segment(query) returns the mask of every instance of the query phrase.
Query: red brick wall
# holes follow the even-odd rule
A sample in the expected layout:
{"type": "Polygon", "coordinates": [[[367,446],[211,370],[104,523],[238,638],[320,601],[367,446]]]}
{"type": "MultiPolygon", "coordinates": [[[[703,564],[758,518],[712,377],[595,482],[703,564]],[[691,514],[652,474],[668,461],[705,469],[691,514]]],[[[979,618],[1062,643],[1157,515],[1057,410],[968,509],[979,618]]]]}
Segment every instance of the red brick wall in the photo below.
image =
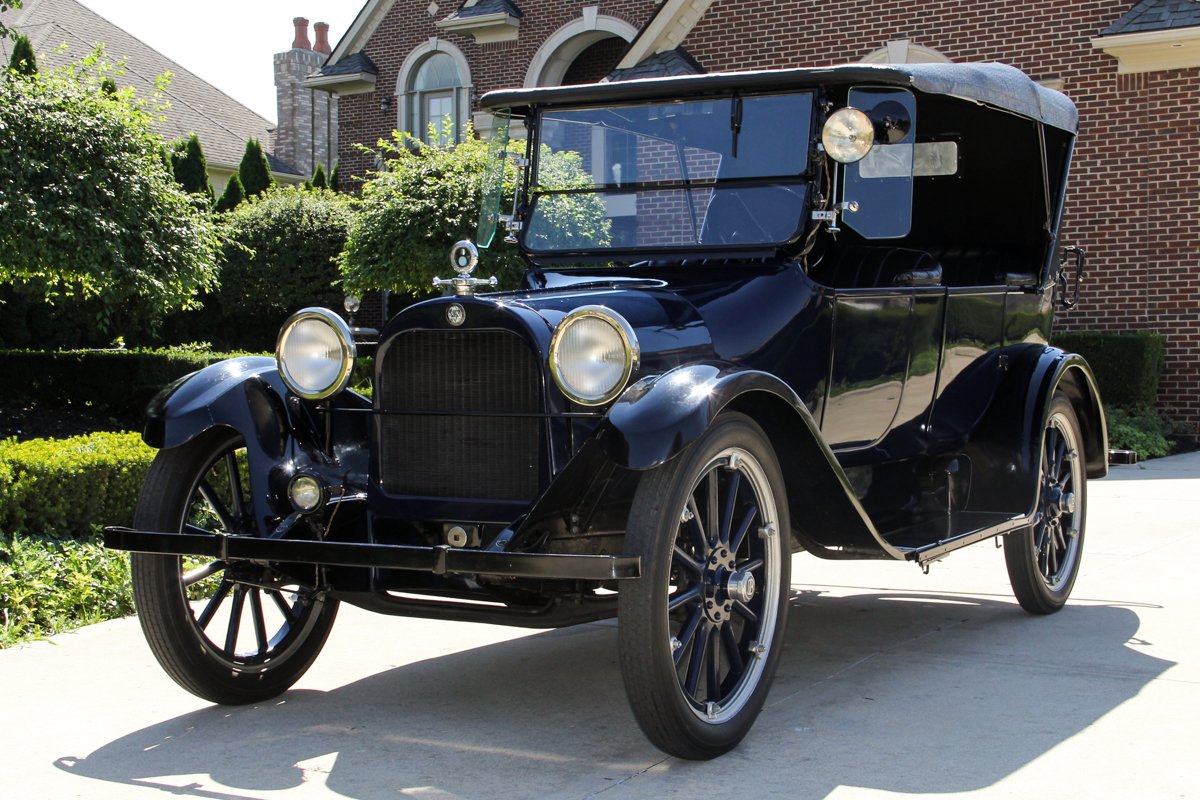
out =
{"type": "Polygon", "coordinates": [[[1117,76],[1117,60],[1092,47],[1089,41],[1133,6],[1131,1],[991,0],[893,0],[883,3],[860,0],[795,0],[767,3],[750,0],[717,0],[684,42],[685,49],[710,71],[819,65],[855,61],[897,39],[932,48],[955,61],[1002,61],[1019,67],[1036,80],[1064,79],[1064,91],[1079,107],[1081,121],[1061,241],[1086,247],[1089,269],[1078,309],[1058,316],[1058,327],[1118,331],[1152,328],[1168,336],[1168,355],[1158,400],[1172,417],[1200,425],[1200,95],[1200,69],[1117,76]]]}

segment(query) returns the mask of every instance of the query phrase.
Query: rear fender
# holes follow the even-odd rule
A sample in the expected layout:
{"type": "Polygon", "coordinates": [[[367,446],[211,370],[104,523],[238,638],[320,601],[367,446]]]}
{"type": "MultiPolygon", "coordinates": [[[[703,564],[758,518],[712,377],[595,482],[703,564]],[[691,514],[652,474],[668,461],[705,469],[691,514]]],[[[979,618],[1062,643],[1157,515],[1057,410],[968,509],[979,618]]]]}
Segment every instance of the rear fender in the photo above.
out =
{"type": "Polygon", "coordinates": [[[680,454],[709,428],[718,414],[725,409],[741,411],[757,421],[772,442],[784,472],[794,535],[802,546],[819,556],[830,558],[904,558],[881,538],[856,497],[846,476],[802,401],[782,380],[768,373],[722,364],[702,364],[683,367],[640,381],[629,388],[612,408],[600,433],[609,458],[619,466],[633,470],[656,469],[680,454]]]}
{"type": "Polygon", "coordinates": [[[974,509],[1031,514],[1037,501],[1044,434],[1051,403],[1060,390],[1070,401],[1080,424],[1086,457],[1085,468],[1088,478],[1102,478],[1107,475],[1107,437],[1105,417],[1097,384],[1093,372],[1083,357],[1054,347],[1031,346],[1011,355],[1009,371],[986,416],[967,447],[974,474],[970,505],[974,509]]]}

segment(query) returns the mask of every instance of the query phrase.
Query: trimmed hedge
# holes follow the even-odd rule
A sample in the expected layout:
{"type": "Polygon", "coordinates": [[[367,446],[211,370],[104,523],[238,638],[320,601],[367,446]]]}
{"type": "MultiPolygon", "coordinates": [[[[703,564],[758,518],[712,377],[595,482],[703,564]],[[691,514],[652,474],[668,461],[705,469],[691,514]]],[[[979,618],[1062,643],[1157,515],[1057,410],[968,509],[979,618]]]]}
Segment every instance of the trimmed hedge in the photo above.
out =
{"type": "Polygon", "coordinates": [[[1067,351],[1077,352],[1087,360],[1094,371],[1105,405],[1145,408],[1152,407],[1156,399],[1165,350],[1165,338],[1155,331],[1137,331],[1128,333],[1071,332],[1054,334],[1053,344],[1067,351]]]}
{"type": "Polygon", "coordinates": [[[155,453],[136,433],[94,433],[65,439],[40,439],[21,442],[14,440],[0,441],[0,529],[10,534],[83,538],[91,537],[97,524],[130,524],[140,488],[155,453]]]}
{"type": "Polygon", "coordinates": [[[149,400],[171,381],[237,354],[165,349],[160,350],[46,351],[0,350],[0,407],[24,407],[33,405],[49,408],[79,407],[139,422],[149,400]]]}

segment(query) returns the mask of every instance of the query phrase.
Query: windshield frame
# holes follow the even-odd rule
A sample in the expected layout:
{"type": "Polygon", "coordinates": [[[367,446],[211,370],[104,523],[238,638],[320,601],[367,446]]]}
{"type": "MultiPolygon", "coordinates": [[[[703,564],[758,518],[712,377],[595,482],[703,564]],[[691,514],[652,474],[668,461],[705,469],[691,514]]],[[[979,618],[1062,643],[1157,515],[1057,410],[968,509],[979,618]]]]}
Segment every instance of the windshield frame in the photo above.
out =
{"type": "MultiPolygon", "coordinates": [[[[526,124],[529,135],[528,163],[520,188],[519,218],[521,223],[518,239],[522,253],[533,263],[594,263],[600,261],[631,263],[645,259],[714,257],[723,259],[768,257],[793,246],[807,235],[810,227],[811,191],[820,162],[813,148],[820,110],[819,93],[815,86],[786,90],[762,91],[751,93],[725,92],[697,97],[537,106],[527,106],[526,124]],[[805,147],[800,171],[793,174],[725,178],[716,176],[705,178],[680,177],[676,179],[615,183],[598,183],[586,187],[540,190],[537,186],[547,115],[559,112],[587,111],[614,108],[679,104],[696,102],[729,103],[731,109],[740,108],[743,102],[757,98],[778,96],[808,97],[808,118],[802,122],[807,141],[797,141],[787,146],[805,147]],[[785,187],[797,194],[798,213],[795,228],[785,238],[745,243],[700,242],[656,246],[641,244],[570,248],[539,249],[528,239],[538,204],[544,198],[558,195],[587,194],[598,196],[653,191],[689,193],[722,189],[752,189],[757,187],[785,187]]],[[[677,144],[670,138],[652,137],[667,144],[677,144]]],[[[731,136],[738,141],[739,130],[731,136]]]]}

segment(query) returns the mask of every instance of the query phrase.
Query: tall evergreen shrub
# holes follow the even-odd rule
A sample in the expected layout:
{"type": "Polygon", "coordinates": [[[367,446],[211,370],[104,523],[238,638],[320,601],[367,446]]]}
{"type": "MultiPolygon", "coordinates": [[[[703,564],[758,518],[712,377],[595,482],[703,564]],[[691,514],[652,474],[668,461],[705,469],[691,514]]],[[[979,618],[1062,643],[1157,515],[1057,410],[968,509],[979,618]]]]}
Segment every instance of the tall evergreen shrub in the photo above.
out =
{"type": "Polygon", "coordinates": [[[224,212],[231,211],[244,201],[245,197],[245,193],[239,175],[235,172],[230,178],[220,198],[215,205],[218,212],[224,212]]]}
{"type": "Polygon", "coordinates": [[[31,42],[26,36],[19,34],[15,38],[12,54],[10,59],[9,68],[17,74],[28,76],[36,75],[38,70],[36,59],[31,42]]]}
{"type": "Polygon", "coordinates": [[[250,139],[247,144],[238,172],[246,198],[254,197],[260,194],[275,183],[270,171],[269,164],[258,140],[250,139]]]}

